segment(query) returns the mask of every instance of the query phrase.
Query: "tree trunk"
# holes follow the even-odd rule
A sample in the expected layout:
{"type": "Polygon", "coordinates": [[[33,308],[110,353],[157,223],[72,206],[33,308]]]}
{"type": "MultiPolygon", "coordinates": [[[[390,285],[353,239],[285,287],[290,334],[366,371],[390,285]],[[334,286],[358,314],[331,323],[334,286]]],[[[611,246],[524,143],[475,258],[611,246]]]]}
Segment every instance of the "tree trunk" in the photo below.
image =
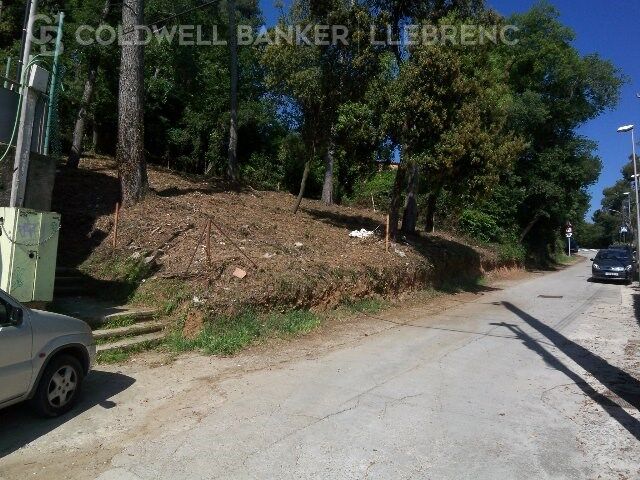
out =
{"type": "Polygon", "coordinates": [[[416,230],[418,209],[416,196],[417,196],[419,173],[419,169],[416,162],[411,162],[407,169],[409,174],[407,189],[407,197],[403,216],[402,227],[403,234],[415,234],[416,230]]]}
{"type": "Polygon", "coordinates": [[[144,150],[144,112],[143,108],[144,90],[144,49],[138,33],[134,31],[134,26],[143,24],[143,17],[144,0],[124,0],[122,7],[122,28],[124,33],[121,55],[120,80],[119,86],[118,137],[116,156],[121,187],[122,203],[124,207],[133,205],[145,197],[148,187],[148,182],[144,150]]]}
{"type": "Polygon", "coordinates": [[[325,153],[325,173],[322,194],[322,201],[325,203],[330,205],[334,203],[333,200],[333,190],[334,168],[334,147],[333,142],[330,142],[327,149],[325,153]]]}
{"type": "MultiPolygon", "coordinates": [[[[99,59],[95,58],[90,60],[90,64],[86,82],[85,83],[83,93],[76,118],[75,125],[73,133],[71,150],[67,161],[66,166],[70,168],[78,168],[82,152],[82,147],[84,136],[88,106],[91,102],[98,73],[99,59]]],[[[109,13],[111,4],[111,0],[105,0],[99,21],[101,24],[105,21],[109,13]]]]}
{"type": "Polygon", "coordinates": [[[97,125],[94,118],[94,120],[92,124],[92,134],[91,151],[94,155],[97,151],[99,138],[99,134],[98,130],[97,125]]]}
{"type": "Polygon", "coordinates": [[[519,240],[521,244],[522,243],[527,235],[539,220],[541,218],[542,214],[538,212],[525,228],[522,233],[519,240]]]}
{"type": "Polygon", "coordinates": [[[237,157],[238,134],[237,129],[238,97],[238,55],[235,0],[228,0],[229,16],[229,37],[230,59],[230,86],[231,90],[230,95],[230,132],[227,174],[230,180],[236,183],[239,179],[239,173],[237,157]]]}
{"type": "Polygon", "coordinates": [[[310,158],[305,164],[303,175],[301,182],[299,193],[293,211],[294,216],[299,208],[304,195],[305,187],[306,189],[306,184],[310,170],[311,160],[310,158]]]}
{"type": "Polygon", "coordinates": [[[435,219],[436,205],[438,196],[438,192],[432,192],[428,194],[425,216],[425,231],[428,233],[433,233],[435,230],[435,219]]]}
{"type": "Polygon", "coordinates": [[[97,72],[98,68],[97,63],[93,63],[90,68],[87,79],[84,86],[84,89],[80,105],[76,118],[73,134],[71,150],[67,161],[66,166],[70,168],[78,168],[82,152],[82,147],[84,136],[88,106],[92,99],[97,72]]]}
{"type": "Polygon", "coordinates": [[[402,192],[404,188],[406,176],[406,164],[402,161],[398,166],[392,193],[389,210],[390,236],[394,241],[397,237],[399,217],[400,205],[402,197],[402,192]]]}

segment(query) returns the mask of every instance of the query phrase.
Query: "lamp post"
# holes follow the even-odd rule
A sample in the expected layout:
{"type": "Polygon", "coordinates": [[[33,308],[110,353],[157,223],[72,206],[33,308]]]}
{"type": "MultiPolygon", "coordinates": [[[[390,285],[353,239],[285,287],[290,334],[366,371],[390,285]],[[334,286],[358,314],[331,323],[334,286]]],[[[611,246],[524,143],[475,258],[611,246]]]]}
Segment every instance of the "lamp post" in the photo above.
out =
{"type": "Polygon", "coordinates": [[[624,133],[631,132],[632,150],[632,156],[634,171],[634,186],[636,206],[636,228],[635,233],[637,249],[636,252],[636,259],[640,253],[640,207],[638,185],[638,176],[635,146],[634,125],[627,125],[619,128],[617,133],[624,133]]]}
{"type": "MultiPolygon", "coordinates": [[[[622,206],[623,224],[627,229],[627,231],[630,226],[631,222],[631,203],[630,192],[624,192],[623,194],[625,201],[622,206]]],[[[625,232],[623,242],[627,244],[627,235],[625,232]]]]}

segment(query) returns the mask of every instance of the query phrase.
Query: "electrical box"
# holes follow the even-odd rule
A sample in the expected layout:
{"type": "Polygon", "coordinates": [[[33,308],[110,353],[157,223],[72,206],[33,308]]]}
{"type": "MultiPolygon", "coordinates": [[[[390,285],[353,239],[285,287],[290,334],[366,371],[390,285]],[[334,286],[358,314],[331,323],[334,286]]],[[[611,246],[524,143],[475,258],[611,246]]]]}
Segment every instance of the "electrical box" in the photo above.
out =
{"type": "Polygon", "coordinates": [[[33,89],[39,92],[43,93],[47,93],[47,90],[49,78],[49,72],[41,67],[33,64],[30,68],[28,79],[28,86],[33,89]]]}
{"type": "Polygon", "coordinates": [[[53,297],[59,230],[61,218],[59,214],[51,212],[43,212],[22,208],[0,207],[0,287],[19,301],[23,302],[40,301],[51,301],[53,297]]]}

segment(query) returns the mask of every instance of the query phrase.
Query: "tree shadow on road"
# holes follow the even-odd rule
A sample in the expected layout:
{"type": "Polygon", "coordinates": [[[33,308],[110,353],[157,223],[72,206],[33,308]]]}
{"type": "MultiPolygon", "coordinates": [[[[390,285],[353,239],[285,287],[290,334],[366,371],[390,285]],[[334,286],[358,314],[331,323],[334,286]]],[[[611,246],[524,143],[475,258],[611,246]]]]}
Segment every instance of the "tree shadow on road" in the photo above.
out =
{"type": "MultiPolygon", "coordinates": [[[[557,331],[508,302],[502,302],[506,309],[514,313],[529,325],[547,338],[555,346],[624,402],[635,409],[640,410],[640,381],[619,368],[609,363],[604,359],[572,341],[557,331]]],[[[518,326],[505,323],[494,324],[506,327],[522,340],[527,347],[541,356],[546,363],[565,374],[588,396],[597,403],[614,419],[640,441],[640,422],[624,410],[620,404],[595,390],[582,378],[518,326]]]]}
{"type": "Polygon", "coordinates": [[[125,390],[135,383],[135,379],[122,374],[100,371],[92,371],[86,379],[83,385],[82,397],[72,411],[62,416],[52,419],[39,418],[32,412],[27,404],[20,404],[0,411],[0,459],[12,453],[62,425],[97,405],[105,409],[113,408],[117,404],[109,399],[125,390]]]}

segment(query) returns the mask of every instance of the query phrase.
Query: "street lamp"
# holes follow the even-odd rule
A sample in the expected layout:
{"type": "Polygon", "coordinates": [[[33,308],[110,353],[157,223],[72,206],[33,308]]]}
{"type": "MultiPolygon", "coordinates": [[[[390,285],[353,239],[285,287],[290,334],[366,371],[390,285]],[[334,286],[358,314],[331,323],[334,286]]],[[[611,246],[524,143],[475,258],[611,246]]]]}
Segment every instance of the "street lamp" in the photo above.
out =
{"type": "Polygon", "coordinates": [[[634,184],[636,207],[636,227],[635,233],[637,248],[636,252],[636,256],[640,255],[640,206],[638,186],[638,175],[635,148],[634,125],[627,125],[619,128],[617,133],[624,133],[631,132],[632,150],[632,156],[634,171],[634,184]]]}

